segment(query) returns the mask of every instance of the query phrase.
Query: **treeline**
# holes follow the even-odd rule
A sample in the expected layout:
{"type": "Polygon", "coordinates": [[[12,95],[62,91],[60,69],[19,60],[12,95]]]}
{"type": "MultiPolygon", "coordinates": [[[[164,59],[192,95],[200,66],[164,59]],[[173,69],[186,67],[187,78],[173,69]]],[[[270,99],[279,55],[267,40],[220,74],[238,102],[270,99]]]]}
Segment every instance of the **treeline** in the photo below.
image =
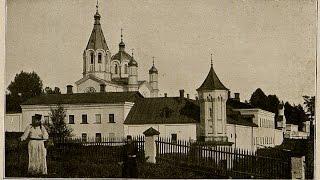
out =
{"type": "Polygon", "coordinates": [[[303,105],[297,104],[299,105],[292,105],[288,102],[280,102],[279,98],[275,95],[269,95],[267,96],[259,87],[257,90],[252,93],[250,100],[250,104],[254,106],[262,109],[267,111],[275,113],[275,123],[276,125],[276,120],[278,117],[278,110],[284,106],[284,112],[286,119],[287,124],[294,124],[299,126],[299,129],[301,129],[304,121],[308,120],[308,117],[302,106],[303,105]]]}
{"type": "Polygon", "coordinates": [[[12,113],[21,112],[21,109],[20,104],[30,98],[36,96],[43,94],[61,94],[60,90],[58,87],[54,87],[53,91],[50,87],[43,88],[42,80],[40,78],[35,72],[30,72],[32,73],[21,71],[20,73],[16,75],[14,79],[10,84],[7,89],[8,90],[6,94],[6,111],[7,113],[14,112],[12,113]]]}

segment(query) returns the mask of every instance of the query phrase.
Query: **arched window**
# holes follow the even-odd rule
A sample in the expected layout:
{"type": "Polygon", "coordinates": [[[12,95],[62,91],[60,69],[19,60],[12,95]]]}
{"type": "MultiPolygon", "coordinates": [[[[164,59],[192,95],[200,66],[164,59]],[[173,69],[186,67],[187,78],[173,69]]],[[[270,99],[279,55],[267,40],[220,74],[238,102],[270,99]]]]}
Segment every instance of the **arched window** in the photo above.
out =
{"type": "Polygon", "coordinates": [[[90,57],[91,59],[90,60],[91,64],[94,64],[94,56],[93,52],[91,52],[90,57]]]}
{"type": "Polygon", "coordinates": [[[98,63],[101,63],[102,61],[102,54],[100,53],[98,53],[98,63]]]}
{"type": "Polygon", "coordinates": [[[119,65],[115,64],[115,72],[114,70],[115,74],[118,74],[118,66],[119,65]]]}
{"type": "Polygon", "coordinates": [[[128,66],[129,65],[125,64],[124,69],[124,74],[127,74],[128,72],[128,66]]]}

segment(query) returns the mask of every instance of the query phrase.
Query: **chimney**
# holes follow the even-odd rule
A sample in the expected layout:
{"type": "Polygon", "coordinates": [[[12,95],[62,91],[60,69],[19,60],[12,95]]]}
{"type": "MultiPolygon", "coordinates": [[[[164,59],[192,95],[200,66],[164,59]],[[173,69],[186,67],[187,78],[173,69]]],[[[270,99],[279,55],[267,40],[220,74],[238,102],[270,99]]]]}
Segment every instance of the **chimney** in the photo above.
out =
{"type": "Polygon", "coordinates": [[[73,94],[73,89],[72,91],[73,86],[71,85],[67,85],[67,94],[73,94]]]}
{"type": "Polygon", "coordinates": [[[187,99],[190,99],[189,94],[187,94],[187,99]]]}
{"type": "Polygon", "coordinates": [[[229,91],[228,91],[228,98],[229,100],[231,96],[231,92],[229,91]]]}
{"type": "Polygon", "coordinates": [[[180,98],[184,98],[184,90],[182,89],[183,90],[179,90],[180,94],[180,98]]]}
{"type": "Polygon", "coordinates": [[[104,84],[100,84],[100,92],[106,92],[105,89],[106,85],[104,84]]]}
{"type": "Polygon", "coordinates": [[[240,101],[240,93],[234,93],[234,99],[238,101],[240,101]]]}
{"type": "Polygon", "coordinates": [[[167,93],[164,93],[164,97],[167,97],[167,93]]]}

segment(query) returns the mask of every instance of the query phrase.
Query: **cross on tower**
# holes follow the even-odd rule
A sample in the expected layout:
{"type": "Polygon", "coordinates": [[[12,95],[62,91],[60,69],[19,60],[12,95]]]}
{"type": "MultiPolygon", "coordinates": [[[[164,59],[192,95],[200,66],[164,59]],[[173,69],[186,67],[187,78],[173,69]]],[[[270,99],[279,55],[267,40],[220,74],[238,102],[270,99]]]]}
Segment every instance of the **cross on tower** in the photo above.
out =
{"type": "Polygon", "coordinates": [[[97,0],[96,7],[96,11],[98,12],[99,3],[98,0],[97,0]]]}
{"type": "Polygon", "coordinates": [[[213,57],[212,59],[213,55],[211,52],[211,66],[213,66],[213,57]]]}
{"type": "Polygon", "coordinates": [[[153,61],[153,67],[154,65],[154,61],[155,57],[154,56],[152,57],[153,61]]]}
{"type": "Polygon", "coordinates": [[[133,48],[131,49],[132,53],[132,57],[133,59],[133,54],[134,50],[133,48]]]}
{"type": "Polygon", "coordinates": [[[121,41],[123,41],[123,28],[121,28],[121,41]]]}

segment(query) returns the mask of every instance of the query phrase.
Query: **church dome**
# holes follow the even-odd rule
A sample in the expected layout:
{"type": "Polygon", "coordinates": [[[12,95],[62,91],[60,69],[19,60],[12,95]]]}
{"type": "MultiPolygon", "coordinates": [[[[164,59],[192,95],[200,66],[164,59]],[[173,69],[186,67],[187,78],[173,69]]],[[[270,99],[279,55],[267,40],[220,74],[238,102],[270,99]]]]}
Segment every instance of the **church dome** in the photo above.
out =
{"type": "Polygon", "coordinates": [[[136,62],[133,57],[132,57],[129,63],[127,64],[130,66],[138,66],[137,60],[136,62]]]}
{"type": "Polygon", "coordinates": [[[154,73],[158,74],[158,70],[157,69],[154,65],[150,68],[149,73],[150,74],[154,73]]]}

